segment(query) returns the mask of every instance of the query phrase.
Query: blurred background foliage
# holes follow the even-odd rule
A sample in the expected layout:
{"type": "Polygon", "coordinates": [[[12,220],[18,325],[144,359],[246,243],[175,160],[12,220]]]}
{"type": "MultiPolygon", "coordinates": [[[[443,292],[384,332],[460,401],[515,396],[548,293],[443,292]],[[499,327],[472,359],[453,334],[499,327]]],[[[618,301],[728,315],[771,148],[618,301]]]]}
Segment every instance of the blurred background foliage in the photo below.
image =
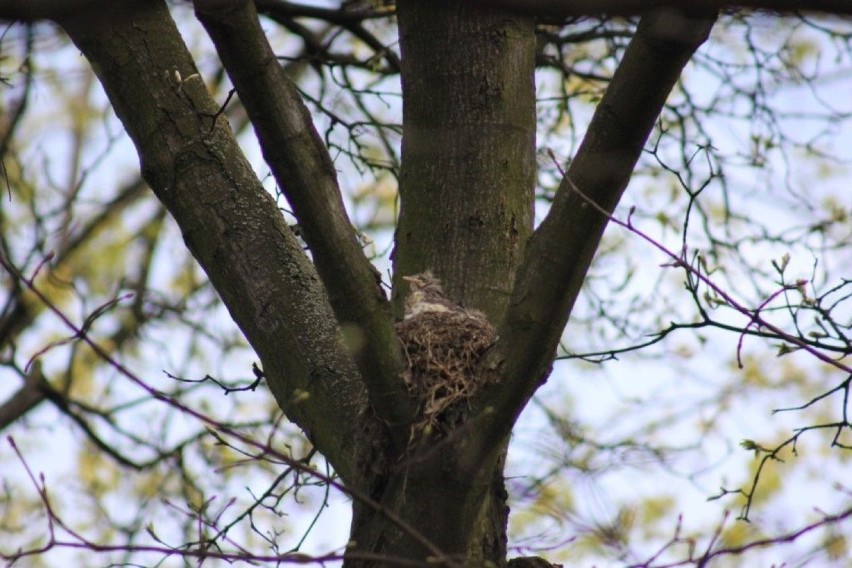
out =
{"type": "MultiPolygon", "coordinates": [[[[86,547],[60,547],[26,558],[27,565],[58,565],[169,564],[145,545],[208,543],[262,557],[292,551],[318,555],[343,551],[348,527],[346,498],[321,480],[248,448],[226,443],[199,417],[163,402],[167,398],[332,475],[252,374],[253,355],[182,242],[180,233],[140,178],[136,156],[86,62],[52,24],[7,24],[0,35],[2,185],[0,251],[8,266],[0,275],[0,422],[34,472],[42,472],[53,512],[87,540],[111,547],[94,556],[86,547]],[[143,388],[93,352],[18,276],[30,278],[51,303],[148,387],[143,388]]],[[[848,375],[737,314],[730,305],[630,231],[611,225],[565,333],[553,375],[524,414],[513,439],[507,472],[512,510],[509,546],[573,565],[649,565],[683,562],[713,543],[729,548],[783,536],[850,506],[848,375]]],[[[850,197],[852,25],[838,20],[734,13],[723,16],[673,92],[616,215],[683,257],[738,301],[833,359],[849,363],[852,283],[852,201],[850,197]]],[[[351,218],[386,283],[396,214],[401,118],[398,45],[392,8],[257,0],[263,23],[284,67],[296,81],[335,160],[351,218]]],[[[565,163],[569,162],[637,24],[633,19],[542,21],[538,29],[538,147],[537,220],[546,212],[565,163]]],[[[0,553],[45,546],[50,540],[45,504],[18,455],[6,441],[0,453],[0,553]]],[[[171,9],[211,91],[221,103],[250,160],[290,221],[287,205],[263,163],[247,118],[188,3],[175,2],[171,9]]],[[[848,522],[809,532],[791,544],[749,548],[750,564],[825,565],[848,556],[848,522]]],[[[742,566],[743,558],[719,556],[719,566],[742,566]]]]}

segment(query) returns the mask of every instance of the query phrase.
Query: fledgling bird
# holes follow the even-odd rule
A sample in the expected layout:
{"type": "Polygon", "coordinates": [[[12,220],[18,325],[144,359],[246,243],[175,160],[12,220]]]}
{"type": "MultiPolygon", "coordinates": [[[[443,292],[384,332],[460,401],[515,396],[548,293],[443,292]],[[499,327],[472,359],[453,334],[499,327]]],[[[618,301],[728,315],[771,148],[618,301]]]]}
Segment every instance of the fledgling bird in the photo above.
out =
{"type": "Polygon", "coordinates": [[[477,391],[479,387],[493,379],[493,374],[483,373],[478,366],[479,357],[497,340],[496,331],[483,313],[475,309],[467,309],[450,299],[444,291],[440,282],[430,271],[402,277],[409,285],[410,291],[404,305],[405,309],[403,321],[397,322],[395,327],[403,349],[406,363],[401,375],[408,389],[420,403],[420,415],[413,431],[418,434],[428,431],[447,432],[465,419],[466,405],[465,401],[477,391]]]}
{"type": "Polygon", "coordinates": [[[467,314],[466,310],[448,298],[442,288],[440,282],[429,270],[425,272],[403,277],[403,279],[409,283],[411,291],[406,299],[404,319],[406,320],[425,312],[450,312],[462,314],[467,314]]]}

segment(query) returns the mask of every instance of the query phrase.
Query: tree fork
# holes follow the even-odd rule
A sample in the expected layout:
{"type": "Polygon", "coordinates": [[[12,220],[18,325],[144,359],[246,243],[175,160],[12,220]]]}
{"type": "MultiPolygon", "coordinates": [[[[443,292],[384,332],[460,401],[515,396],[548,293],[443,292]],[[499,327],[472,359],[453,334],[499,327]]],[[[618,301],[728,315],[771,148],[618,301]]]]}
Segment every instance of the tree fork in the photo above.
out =
{"type": "Polygon", "coordinates": [[[592,209],[585,199],[590,199],[608,213],[614,210],[629,182],[636,163],[668,97],[694,53],[706,40],[716,20],[716,14],[686,15],[676,10],[666,9],[643,17],[594,115],[578,151],[567,170],[548,213],[529,242],[505,318],[498,326],[500,339],[496,348],[489,352],[485,366],[500,374],[501,387],[477,397],[473,404],[479,411],[478,421],[484,432],[482,454],[487,454],[493,444],[507,435],[530,398],[547,377],[561,336],[607,224],[607,217],[592,209]]]}
{"type": "MultiPolygon", "coordinates": [[[[483,310],[492,321],[499,321],[508,302],[511,284],[531,230],[535,175],[534,23],[533,19],[446,1],[401,0],[397,4],[403,67],[403,119],[402,166],[400,182],[401,208],[394,253],[396,314],[401,315],[402,277],[431,268],[442,279],[450,299],[483,310]]],[[[505,566],[508,512],[503,476],[506,441],[493,445],[491,453],[474,468],[467,468],[476,432],[462,425],[443,439],[422,441],[397,463],[390,464],[377,500],[428,536],[446,555],[445,565],[480,566],[505,566]]],[[[353,557],[346,562],[348,567],[374,566],[368,561],[354,559],[354,552],[365,551],[424,561],[428,553],[374,509],[355,506],[352,525],[353,557]]]]}

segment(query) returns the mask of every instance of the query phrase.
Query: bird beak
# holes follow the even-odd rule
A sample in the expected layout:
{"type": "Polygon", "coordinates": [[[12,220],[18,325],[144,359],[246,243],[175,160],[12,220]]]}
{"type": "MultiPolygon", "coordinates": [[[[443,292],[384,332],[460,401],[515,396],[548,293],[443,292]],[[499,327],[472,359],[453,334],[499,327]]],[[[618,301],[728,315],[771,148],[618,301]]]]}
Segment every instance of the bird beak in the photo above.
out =
{"type": "Polygon", "coordinates": [[[421,281],[417,278],[413,276],[403,276],[402,279],[410,283],[417,283],[421,281]]]}

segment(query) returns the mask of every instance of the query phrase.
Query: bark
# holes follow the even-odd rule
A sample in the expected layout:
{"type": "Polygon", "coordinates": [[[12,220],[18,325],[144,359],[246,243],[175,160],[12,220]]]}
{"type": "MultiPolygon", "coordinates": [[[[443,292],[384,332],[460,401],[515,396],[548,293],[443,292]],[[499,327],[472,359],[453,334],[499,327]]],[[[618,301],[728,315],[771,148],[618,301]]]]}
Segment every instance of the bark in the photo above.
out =
{"type": "Polygon", "coordinates": [[[628,16],[649,14],[664,9],[668,9],[698,14],[726,10],[761,10],[794,15],[805,12],[844,15],[852,14],[852,3],[848,0],[663,0],[467,0],[471,3],[486,5],[522,14],[560,18],[582,16],[628,16]]]}
{"type": "Polygon", "coordinates": [[[402,55],[403,119],[402,166],[399,185],[401,204],[394,255],[395,283],[398,294],[401,276],[431,269],[445,282],[445,289],[454,300],[482,310],[494,321],[501,319],[525,242],[531,233],[533,193],[535,178],[534,24],[531,19],[514,17],[498,12],[471,8],[461,2],[399,1],[398,16],[402,55]]]}
{"type": "MultiPolygon", "coordinates": [[[[530,16],[561,18],[583,16],[625,16],[640,15],[666,8],[699,12],[730,10],[763,10],[781,14],[819,13],[829,15],[852,15],[852,2],[848,0],[465,0],[472,5],[477,4],[514,13],[530,16]]],[[[93,15],[101,11],[103,0],[0,0],[0,20],[35,21],[45,19],[60,19],[86,13],[93,15]]],[[[319,18],[329,22],[344,23],[357,22],[366,18],[363,12],[311,6],[307,4],[287,3],[282,0],[258,0],[258,5],[281,14],[319,18]]],[[[122,5],[130,9],[155,0],[111,0],[111,6],[122,5]]]]}
{"type": "Polygon", "coordinates": [[[240,150],[223,116],[208,92],[163,2],[149,2],[131,15],[104,9],[95,17],[89,14],[59,22],[93,66],[118,116],[136,146],[144,178],[180,226],[187,246],[206,272],[232,316],[261,359],[269,385],[280,406],[329,460],[345,481],[356,478],[355,454],[351,439],[364,398],[357,369],[342,344],[332,310],[316,271],[281,215],[272,197],[265,191],[240,150]]]}
{"type": "Polygon", "coordinates": [[[43,374],[40,361],[35,360],[25,376],[22,386],[5,401],[0,407],[0,432],[4,429],[34,408],[47,398],[45,389],[49,387],[43,374]]]}
{"type": "Polygon", "coordinates": [[[443,437],[426,438],[401,452],[399,440],[408,440],[407,409],[395,415],[391,402],[401,394],[388,341],[389,314],[354,243],[331,167],[295,91],[275,64],[250,5],[240,0],[198,1],[201,15],[247,107],[270,165],[301,220],[308,224],[316,271],[246,162],[202,82],[163,4],[157,2],[127,18],[111,14],[61,22],[94,67],[141,156],[143,175],[180,225],[186,242],[261,359],[277,401],[351,486],[370,495],[355,502],[347,566],[387,566],[393,559],[462,566],[506,565],[507,508],[502,466],[511,427],[527,401],[546,376],[558,341],[606,224],[606,217],[592,210],[572,188],[574,184],[608,212],[616,206],[661,107],[685,64],[709,32],[713,18],[686,21],[669,12],[644,19],[602,102],[548,216],[530,240],[535,172],[534,27],[532,19],[452,1],[399,0],[404,116],[403,164],[400,182],[401,208],[394,259],[396,312],[400,312],[400,276],[431,268],[444,280],[451,298],[484,311],[499,326],[501,339],[485,363],[501,382],[474,400],[471,419],[443,437]],[[372,433],[375,453],[358,461],[352,441],[363,400],[362,373],[377,374],[365,377],[379,415],[396,422],[396,443],[387,442],[381,422],[372,433]],[[357,322],[370,341],[359,369],[341,341],[336,318],[357,322]],[[358,305],[345,305],[351,294],[358,305]]]}
{"type": "Polygon", "coordinates": [[[716,15],[693,18],[666,11],[644,17],[593,117],[583,141],[558,190],[550,210],[528,245],[525,261],[519,271],[506,317],[499,326],[500,343],[485,364],[500,375],[501,387],[495,394],[487,393],[474,405],[483,413],[478,427],[482,433],[480,455],[488,454],[491,446],[508,435],[517,417],[532,395],[547,377],[557,345],[609,219],[590,205],[587,198],[607,212],[612,212],[626,188],[638,158],[667,98],[693,53],[707,39],[716,15]]]}
{"type": "Polygon", "coordinates": [[[506,561],[508,505],[503,476],[503,452],[499,452],[495,459],[476,468],[464,469],[457,466],[468,462],[465,456],[471,446],[467,441],[474,434],[463,428],[442,441],[427,443],[416,449],[410,456],[394,466],[379,497],[380,508],[354,503],[350,555],[345,563],[346,567],[374,567],[392,565],[391,559],[426,561],[434,565],[457,567],[504,566],[506,561]],[[437,556],[381,513],[384,509],[393,511],[444,553],[437,556]],[[378,563],[357,558],[361,552],[377,553],[387,560],[378,563]]]}
{"type": "MultiPolygon", "coordinates": [[[[61,19],[69,17],[92,17],[103,11],[104,4],[103,0],[0,0],[0,19],[8,20],[33,21],[48,19],[61,19]]],[[[115,13],[122,9],[127,14],[155,0],[111,0],[109,9],[115,13]]]]}
{"type": "MultiPolygon", "coordinates": [[[[400,185],[401,207],[394,257],[397,300],[400,296],[400,276],[432,268],[443,280],[447,291],[454,300],[482,309],[494,322],[502,316],[526,239],[531,234],[533,193],[535,177],[534,22],[489,10],[472,9],[459,3],[416,0],[398,2],[403,75],[404,131],[400,185]]],[[[494,445],[491,453],[472,468],[469,453],[476,433],[463,427],[442,439],[424,441],[391,465],[388,474],[376,482],[374,495],[384,509],[395,511],[447,555],[434,561],[452,565],[479,566],[505,564],[507,509],[502,472],[506,440],[494,445]]],[[[361,552],[380,553],[388,557],[423,560],[432,555],[374,508],[355,504],[351,537],[354,543],[347,566],[379,566],[355,557],[361,552]]]]}
{"type": "MultiPolygon", "coordinates": [[[[381,288],[380,277],[363,253],[344,207],[332,161],[296,88],[278,62],[261,28],[253,4],[245,0],[195,0],[196,12],[209,34],[255,128],[265,159],[294,211],[339,321],[352,338],[361,372],[366,381],[373,408],[380,417],[392,425],[406,425],[412,417],[413,405],[399,376],[401,359],[388,303],[381,288]]],[[[404,428],[391,429],[402,434],[400,444],[405,442],[404,428]]]]}

